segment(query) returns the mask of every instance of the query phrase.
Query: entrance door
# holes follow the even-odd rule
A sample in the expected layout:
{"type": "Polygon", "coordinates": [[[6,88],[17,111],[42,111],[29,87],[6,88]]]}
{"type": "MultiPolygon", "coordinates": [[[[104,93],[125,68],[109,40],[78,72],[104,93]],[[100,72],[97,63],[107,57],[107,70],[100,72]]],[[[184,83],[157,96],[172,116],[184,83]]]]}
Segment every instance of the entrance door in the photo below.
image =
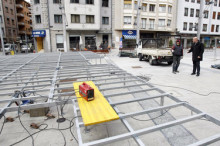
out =
{"type": "Polygon", "coordinates": [[[80,45],[79,47],[80,37],[78,36],[74,37],[69,37],[70,45],[70,50],[79,50],[80,45]]]}
{"type": "Polygon", "coordinates": [[[103,35],[103,43],[101,44],[103,44],[102,48],[104,49],[108,49],[108,35],[103,35]]]}
{"type": "Polygon", "coordinates": [[[85,39],[85,48],[88,50],[96,50],[97,49],[96,44],[96,40],[95,36],[86,36],[85,39]]]}
{"type": "Polygon", "coordinates": [[[42,49],[43,51],[43,37],[38,37],[36,38],[37,44],[37,50],[39,53],[42,49]]]}

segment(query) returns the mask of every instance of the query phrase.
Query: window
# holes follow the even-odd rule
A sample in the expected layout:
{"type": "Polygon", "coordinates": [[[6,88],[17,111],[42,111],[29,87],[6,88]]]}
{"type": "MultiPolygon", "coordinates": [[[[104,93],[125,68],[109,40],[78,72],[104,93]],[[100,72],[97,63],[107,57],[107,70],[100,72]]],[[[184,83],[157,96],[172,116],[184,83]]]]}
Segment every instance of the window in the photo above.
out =
{"type": "Polygon", "coordinates": [[[190,11],[190,17],[194,17],[194,9],[191,8],[190,11]]]}
{"type": "Polygon", "coordinates": [[[205,0],[205,5],[209,5],[210,4],[210,0],[205,0]]]}
{"type": "Polygon", "coordinates": [[[220,12],[218,12],[217,19],[220,20],[220,12]]]}
{"type": "Polygon", "coordinates": [[[63,35],[59,35],[61,34],[57,35],[56,36],[56,47],[59,48],[64,48],[64,44],[63,35]]]}
{"type": "Polygon", "coordinates": [[[94,4],[94,0],[86,0],[86,4],[94,4]]]}
{"type": "Polygon", "coordinates": [[[216,12],[213,12],[213,19],[216,19],[216,12]]]}
{"type": "Polygon", "coordinates": [[[153,19],[148,20],[150,21],[150,25],[149,29],[154,29],[155,24],[155,20],[153,19]]]}
{"type": "Polygon", "coordinates": [[[165,19],[159,19],[158,24],[159,27],[164,27],[165,25],[165,19]]]}
{"type": "Polygon", "coordinates": [[[184,22],[183,26],[183,30],[187,30],[187,22],[184,22]]]}
{"type": "Polygon", "coordinates": [[[94,15],[86,15],[86,23],[94,23],[94,15]]]}
{"type": "Polygon", "coordinates": [[[79,3],[79,0],[70,0],[70,3],[79,3]]]}
{"type": "Polygon", "coordinates": [[[188,8],[185,8],[184,15],[184,16],[188,16],[188,8]]]}
{"type": "Polygon", "coordinates": [[[53,3],[58,4],[62,3],[61,2],[60,0],[53,0],[53,3]]]}
{"type": "Polygon", "coordinates": [[[41,23],[41,15],[35,15],[35,19],[36,23],[41,23]]]}
{"type": "Polygon", "coordinates": [[[62,15],[54,15],[54,23],[62,23],[62,15]]]}
{"type": "Polygon", "coordinates": [[[203,24],[203,31],[206,32],[207,30],[207,24],[203,24]]]}
{"type": "Polygon", "coordinates": [[[200,13],[200,10],[198,9],[196,9],[196,17],[199,17],[200,13]]]}
{"type": "Polygon", "coordinates": [[[172,6],[168,6],[168,13],[171,14],[172,12],[172,6]]]}
{"type": "Polygon", "coordinates": [[[124,24],[131,24],[131,16],[124,16],[124,24]]]}
{"type": "Polygon", "coordinates": [[[142,29],[146,29],[147,18],[146,20],[146,18],[142,18],[141,21],[142,21],[141,25],[142,23],[141,27],[142,29]]]}
{"type": "Polygon", "coordinates": [[[214,0],[214,6],[217,6],[217,0],[214,0]]]}
{"type": "Polygon", "coordinates": [[[10,12],[8,11],[8,7],[5,7],[6,13],[10,12]]]}
{"type": "Polygon", "coordinates": [[[12,18],[12,25],[15,25],[15,22],[12,18]]]}
{"type": "Polygon", "coordinates": [[[147,4],[144,4],[143,2],[142,7],[142,11],[146,12],[147,10],[147,4]]]}
{"type": "Polygon", "coordinates": [[[107,0],[102,0],[102,7],[108,7],[109,1],[107,0]]]}
{"type": "Polygon", "coordinates": [[[149,11],[151,12],[155,12],[155,5],[154,4],[150,4],[149,11]]]}
{"type": "Polygon", "coordinates": [[[216,32],[219,32],[219,25],[216,25],[216,32]]]}
{"type": "Polygon", "coordinates": [[[198,23],[195,23],[195,31],[199,30],[198,29],[198,23]]]}
{"type": "Polygon", "coordinates": [[[195,0],[191,0],[192,3],[195,3],[195,0]]]}
{"type": "Polygon", "coordinates": [[[80,23],[80,15],[71,14],[71,23],[80,23]]]}
{"type": "Polygon", "coordinates": [[[197,3],[200,3],[200,0],[197,0],[197,3]]]}
{"type": "Polygon", "coordinates": [[[11,36],[12,34],[11,33],[11,29],[8,29],[8,35],[11,36]]]}
{"type": "Polygon", "coordinates": [[[190,23],[189,26],[189,31],[192,31],[193,27],[193,23],[190,23]]]}
{"type": "Polygon", "coordinates": [[[11,19],[7,18],[7,24],[10,24],[10,20],[11,19]]]}
{"type": "Polygon", "coordinates": [[[209,12],[210,11],[204,11],[204,18],[208,18],[209,12]]]}
{"type": "Polygon", "coordinates": [[[172,26],[171,25],[171,21],[172,20],[168,19],[167,24],[168,27],[172,26]]]}
{"type": "Polygon", "coordinates": [[[10,9],[12,16],[13,14],[13,9],[10,9]]]}
{"type": "Polygon", "coordinates": [[[10,4],[12,4],[12,0],[10,0],[10,4]]]}
{"type": "Polygon", "coordinates": [[[102,17],[102,24],[104,24],[108,25],[109,23],[109,17],[102,17]]]}
{"type": "Polygon", "coordinates": [[[13,30],[13,35],[16,36],[16,30],[13,30]]]}
{"type": "Polygon", "coordinates": [[[2,16],[0,14],[0,23],[3,23],[2,16]]]}
{"type": "Polygon", "coordinates": [[[166,12],[166,5],[164,5],[160,4],[159,7],[159,12],[166,12]]]}
{"type": "Polygon", "coordinates": [[[214,32],[215,26],[216,25],[212,25],[211,28],[211,32],[214,32]]]}
{"type": "Polygon", "coordinates": [[[132,5],[131,6],[132,1],[130,0],[124,0],[124,8],[127,9],[131,9],[132,5]]]}
{"type": "Polygon", "coordinates": [[[189,0],[184,0],[187,2],[189,2],[189,0]]]}
{"type": "Polygon", "coordinates": [[[40,2],[40,0],[34,0],[34,4],[39,4],[40,2]]]}
{"type": "Polygon", "coordinates": [[[138,9],[138,5],[136,0],[134,4],[134,9],[137,10],[138,9]]]}

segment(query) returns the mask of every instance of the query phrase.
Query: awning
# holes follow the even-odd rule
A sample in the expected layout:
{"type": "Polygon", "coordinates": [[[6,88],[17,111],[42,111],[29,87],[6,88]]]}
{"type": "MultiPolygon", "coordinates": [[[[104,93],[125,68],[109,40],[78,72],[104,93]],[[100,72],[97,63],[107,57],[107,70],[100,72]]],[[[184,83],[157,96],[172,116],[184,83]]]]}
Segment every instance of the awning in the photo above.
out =
{"type": "Polygon", "coordinates": [[[131,4],[132,2],[132,0],[124,0],[124,4],[131,4]]]}
{"type": "Polygon", "coordinates": [[[122,33],[124,39],[136,39],[137,35],[136,34],[136,30],[123,30],[122,33]]]}

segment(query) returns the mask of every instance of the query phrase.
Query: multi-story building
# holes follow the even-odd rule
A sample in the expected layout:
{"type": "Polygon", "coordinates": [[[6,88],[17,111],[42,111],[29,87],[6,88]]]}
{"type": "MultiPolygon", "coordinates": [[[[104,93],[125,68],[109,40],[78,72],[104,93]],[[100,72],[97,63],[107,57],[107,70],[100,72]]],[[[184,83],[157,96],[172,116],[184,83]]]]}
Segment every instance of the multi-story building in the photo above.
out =
{"type": "Polygon", "coordinates": [[[100,48],[107,49],[108,46],[111,46],[111,28],[111,0],[72,0],[68,1],[65,1],[65,11],[67,23],[67,46],[71,50],[82,49],[86,48],[87,49],[98,49],[100,48]]]}
{"type": "Polygon", "coordinates": [[[13,0],[5,0],[3,1],[2,2],[2,8],[4,17],[4,21],[5,31],[4,29],[5,41],[7,43],[16,43],[17,41],[18,32],[17,31],[17,23],[16,8],[15,1],[13,0]]]}
{"type": "MultiPolygon", "coordinates": [[[[53,3],[53,1],[43,0],[31,0],[31,8],[33,27],[33,31],[32,36],[34,37],[34,41],[36,49],[39,51],[43,50],[43,51],[47,52],[51,52],[52,51],[51,42],[51,28],[54,28],[53,22],[51,25],[52,20],[50,19],[53,19],[51,13],[54,12],[58,13],[59,12],[61,13],[59,9],[59,3],[53,3]],[[57,9],[59,10],[58,12],[57,9]]],[[[62,25],[61,26],[62,28],[62,25]]]]}
{"type": "MultiPolygon", "coordinates": [[[[140,15],[140,21],[139,19],[140,24],[139,29],[140,27],[140,36],[139,36],[141,39],[146,38],[156,38],[158,34],[168,34],[175,33],[176,29],[176,0],[140,0],[140,8],[141,6],[140,15]]],[[[137,0],[113,0],[113,10],[112,8],[113,18],[112,22],[113,24],[113,44],[115,44],[115,48],[119,48],[120,44],[120,41],[123,40],[123,47],[130,48],[135,48],[136,42],[137,16],[138,3],[137,0]]]]}
{"type": "Polygon", "coordinates": [[[29,9],[30,7],[30,3],[29,3],[24,0],[16,0],[17,17],[18,25],[18,33],[20,37],[20,41],[21,39],[23,44],[24,42],[25,44],[26,38],[28,42],[29,41],[31,40],[32,30],[32,22],[31,13],[29,9]]]}
{"type": "MultiPolygon", "coordinates": [[[[190,47],[192,42],[192,38],[196,36],[198,28],[198,22],[200,10],[200,0],[180,0],[178,1],[177,22],[177,29],[178,33],[183,35],[182,45],[183,43],[185,48],[189,48],[190,47]]],[[[212,1],[206,0],[203,7],[204,7],[202,19],[202,26],[200,32],[201,32],[201,36],[200,41],[204,43],[205,47],[213,47],[215,43],[215,38],[220,36],[220,32],[219,28],[220,22],[220,0],[213,0],[214,3],[209,3],[212,1]]]]}
{"type": "Polygon", "coordinates": [[[67,50],[88,49],[94,49],[99,48],[100,43],[102,48],[106,48],[111,45],[111,0],[67,0],[69,1],[57,0],[50,1],[46,0],[32,0],[31,4],[33,23],[33,34],[38,50],[44,49],[46,52],[51,51],[56,51],[64,49],[64,35],[63,30],[66,30],[66,34],[67,50]],[[65,28],[63,25],[63,20],[65,20],[65,28]],[[45,34],[43,35],[40,34],[45,32],[45,34]],[[65,16],[65,18],[62,17],[65,16]]]}
{"type": "MultiPolygon", "coordinates": [[[[4,34],[5,30],[5,26],[4,19],[4,15],[2,5],[2,1],[0,1],[0,21],[1,25],[2,29],[1,27],[3,34],[4,39],[5,37],[5,32],[4,34]]],[[[0,45],[1,47],[1,42],[0,45]]],[[[0,39],[1,41],[1,37],[0,39]]]]}

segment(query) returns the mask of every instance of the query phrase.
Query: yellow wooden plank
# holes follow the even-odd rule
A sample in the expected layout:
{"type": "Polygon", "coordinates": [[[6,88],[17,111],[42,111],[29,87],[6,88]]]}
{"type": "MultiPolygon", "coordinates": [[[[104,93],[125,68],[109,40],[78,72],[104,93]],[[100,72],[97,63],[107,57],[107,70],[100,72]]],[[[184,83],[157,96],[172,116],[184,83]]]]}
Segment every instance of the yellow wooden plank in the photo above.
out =
{"type": "Polygon", "coordinates": [[[73,83],[74,89],[75,90],[78,102],[83,121],[85,126],[93,125],[110,121],[119,119],[119,117],[111,106],[99,90],[92,81],[87,81],[84,83],[87,83],[89,85],[93,88],[94,88],[94,93],[95,99],[89,102],[80,96],[79,91],[79,85],[80,85],[84,82],[79,82],[73,83]]]}

